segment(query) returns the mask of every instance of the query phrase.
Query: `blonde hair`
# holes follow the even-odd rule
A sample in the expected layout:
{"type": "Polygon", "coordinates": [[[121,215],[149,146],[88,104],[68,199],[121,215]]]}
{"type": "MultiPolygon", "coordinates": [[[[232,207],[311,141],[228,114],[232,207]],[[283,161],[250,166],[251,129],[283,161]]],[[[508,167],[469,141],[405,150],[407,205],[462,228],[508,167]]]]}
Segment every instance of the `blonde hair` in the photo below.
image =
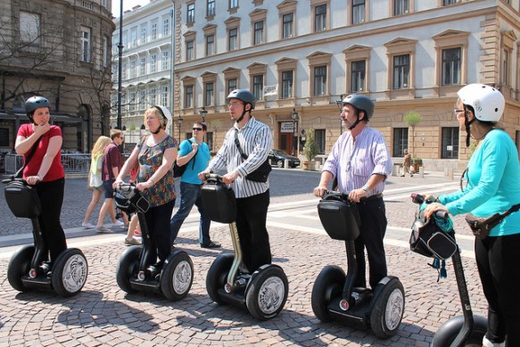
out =
{"type": "Polygon", "coordinates": [[[110,144],[111,140],[109,137],[105,136],[100,136],[95,143],[92,150],[91,157],[94,158],[98,157],[98,156],[103,154],[106,147],[110,144]]]}

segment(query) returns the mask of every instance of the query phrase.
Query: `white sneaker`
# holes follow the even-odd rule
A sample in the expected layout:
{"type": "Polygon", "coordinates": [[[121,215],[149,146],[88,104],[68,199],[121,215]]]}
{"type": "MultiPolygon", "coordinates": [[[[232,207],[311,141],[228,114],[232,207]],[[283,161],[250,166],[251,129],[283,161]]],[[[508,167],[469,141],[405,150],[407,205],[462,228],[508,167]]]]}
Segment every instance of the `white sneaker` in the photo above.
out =
{"type": "Polygon", "coordinates": [[[115,226],[125,226],[124,222],[120,220],[118,220],[114,223],[112,224],[115,226]]]}
{"type": "Polygon", "coordinates": [[[83,225],[81,226],[87,229],[92,229],[96,227],[92,224],[88,222],[86,223],[83,222],[81,225],[83,225]]]}
{"type": "Polygon", "coordinates": [[[97,233],[104,234],[113,233],[113,231],[103,226],[99,227],[96,227],[95,230],[97,233]]]}

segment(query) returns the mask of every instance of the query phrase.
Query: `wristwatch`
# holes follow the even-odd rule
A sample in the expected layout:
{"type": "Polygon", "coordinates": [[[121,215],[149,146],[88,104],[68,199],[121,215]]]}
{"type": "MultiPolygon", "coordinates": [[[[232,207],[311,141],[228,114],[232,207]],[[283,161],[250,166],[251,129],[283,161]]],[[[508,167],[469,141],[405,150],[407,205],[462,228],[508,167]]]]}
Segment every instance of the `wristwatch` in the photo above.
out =
{"type": "Polygon", "coordinates": [[[369,187],[365,184],[361,189],[368,193],[369,189],[369,187]]]}

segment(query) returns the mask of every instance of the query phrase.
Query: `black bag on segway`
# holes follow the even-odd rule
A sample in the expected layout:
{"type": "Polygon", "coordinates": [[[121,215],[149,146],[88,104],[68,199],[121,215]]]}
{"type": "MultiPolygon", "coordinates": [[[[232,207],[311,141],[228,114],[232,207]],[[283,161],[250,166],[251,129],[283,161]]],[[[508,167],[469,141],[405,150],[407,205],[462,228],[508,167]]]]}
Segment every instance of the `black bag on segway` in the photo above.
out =
{"type": "Polygon", "coordinates": [[[120,209],[130,215],[131,214],[136,212],[140,212],[144,213],[148,211],[149,207],[149,202],[143,197],[139,191],[132,186],[134,189],[117,189],[114,193],[114,199],[116,207],[120,209]]]}
{"type": "Polygon", "coordinates": [[[27,184],[26,182],[19,178],[12,178],[12,179],[2,181],[6,184],[4,189],[6,201],[13,214],[17,217],[22,218],[37,218],[41,213],[41,203],[35,187],[27,184]]]}
{"type": "Polygon", "coordinates": [[[231,187],[228,186],[216,179],[209,178],[206,184],[203,185],[201,189],[201,194],[204,205],[212,221],[229,224],[236,221],[237,208],[236,207],[236,200],[234,192],[231,187]]]}
{"type": "Polygon", "coordinates": [[[325,230],[332,239],[341,240],[354,240],[359,236],[361,223],[357,204],[349,201],[343,198],[338,194],[331,194],[325,196],[318,204],[318,213],[322,224],[325,230]]]}
{"type": "Polygon", "coordinates": [[[443,220],[435,216],[426,220],[421,210],[412,226],[412,230],[409,242],[411,250],[424,256],[444,260],[449,259],[458,249],[454,236],[451,219],[443,220]]]}

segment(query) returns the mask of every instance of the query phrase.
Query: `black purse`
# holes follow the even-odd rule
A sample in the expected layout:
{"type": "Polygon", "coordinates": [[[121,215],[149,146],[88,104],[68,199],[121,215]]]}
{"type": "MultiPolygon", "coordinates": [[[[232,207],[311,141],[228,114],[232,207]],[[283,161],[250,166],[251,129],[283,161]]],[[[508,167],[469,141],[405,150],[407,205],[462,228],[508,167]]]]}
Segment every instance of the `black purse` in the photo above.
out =
{"type": "Polygon", "coordinates": [[[6,201],[13,214],[17,217],[22,218],[37,218],[41,213],[41,203],[35,186],[28,185],[25,180],[22,179],[23,171],[34,154],[40,140],[39,138],[33,146],[23,166],[11,177],[2,181],[5,185],[4,190],[6,201]]]}
{"type": "MultiPolygon", "coordinates": [[[[251,181],[264,183],[268,181],[268,176],[272,169],[271,165],[269,163],[269,159],[266,159],[257,169],[247,175],[246,178],[251,181]]],[[[235,128],[235,143],[242,158],[245,160],[249,157],[243,152],[238,139],[238,133],[235,128]]]]}

